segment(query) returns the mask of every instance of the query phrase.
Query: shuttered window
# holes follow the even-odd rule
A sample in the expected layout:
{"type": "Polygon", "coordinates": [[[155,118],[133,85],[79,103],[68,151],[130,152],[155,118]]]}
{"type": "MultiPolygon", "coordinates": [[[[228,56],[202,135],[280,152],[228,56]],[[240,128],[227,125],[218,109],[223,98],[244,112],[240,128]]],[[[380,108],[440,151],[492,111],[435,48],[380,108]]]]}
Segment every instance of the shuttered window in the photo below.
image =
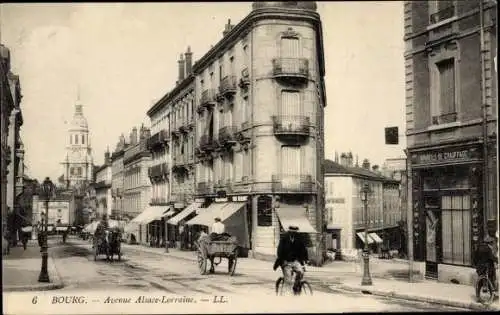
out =
{"type": "Polygon", "coordinates": [[[249,178],[251,170],[250,167],[251,167],[250,152],[247,150],[242,150],[242,173],[242,177],[246,177],[247,181],[249,178]]]}
{"type": "Polygon", "coordinates": [[[455,68],[454,59],[448,59],[437,64],[439,72],[439,80],[440,90],[439,94],[441,114],[447,114],[455,112],[455,68]]]}
{"type": "Polygon", "coordinates": [[[281,57],[284,58],[297,58],[300,56],[299,51],[299,39],[294,37],[283,37],[281,40],[281,57]]]}
{"type": "Polygon", "coordinates": [[[300,146],[282,146],[281,151],[281,175],[301,175],[301,153],[300,146]]]}

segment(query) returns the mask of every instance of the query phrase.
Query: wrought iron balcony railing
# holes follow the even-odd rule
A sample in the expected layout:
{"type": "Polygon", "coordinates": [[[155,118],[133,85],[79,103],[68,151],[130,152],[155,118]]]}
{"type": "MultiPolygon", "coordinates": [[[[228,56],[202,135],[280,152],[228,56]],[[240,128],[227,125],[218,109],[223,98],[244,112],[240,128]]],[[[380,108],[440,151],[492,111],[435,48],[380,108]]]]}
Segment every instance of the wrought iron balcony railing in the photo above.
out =
{"type": "Polygon", "coordinates": [[[288,77],[298,79],[307,79],[309,76],[309,63],[308,59],[304,58],[274,58],[273,61],[273,75],[276,77],[280,77],[284,78],[288,77]]]}
{"type": "Polygon", "coordinates": [[[229,76],[226,76],[220,81],[219,92],[221,95],[226,96],[233,95],[237,90],[237,83],[236,76],[232,75],[227,75],[229,76]]]}
{"type": "Polygon", "coordinates": [[[273,116],[273,128],[275,135],[284,136],[309,136],[310,132],[309,128],[310,126],[310,119],[308,116],[298,115],[282,115],[278,116],[273,116]]]}
{"type": "Polygon", "coordinates": [[[165,176],[169,174],[168,164],[166,163],[161,163],[148,168],[148,176],[151,177],[155,178],[165,176]]]}
{"type": "Polygon", "coordinates": [[[457,121],[457,117],[458,117],[456,112],[452,112],[450,113],[442,114],[438,116],[432,116],[432,124],[435,125],[450,123],[455,122],[457,121]]]}
{"type": "Polygon", "coordinates": [[[430,23],[433,24],[437,23],[444,20],[451,18],[454,16],[455,16],[455,6],[452,5],[443,9],[442,9],[435,13],[430,15],[430,23]]]}
{"type": "Polygon", "coordinates": [[[208,90],[204,90],[201,95],[199,107],[207,107],[211,105],[215,105],[216,101],[216,93],[215,89],[206,89],[208,90]]]}
{"type": "Polygon", "coordinates": [[[227,145],[232,145],[236,143],[236,138],[237,128],[234,126],[226,126],[219,129],[219,133],[218,138],[220,144],[224,146],[227,145]]]}
{"type": "Polygon", "coordinates": [[[213,150],[214,148],[214,138],[206,134],[201,136],[199,144],[199,148],[203,151],[208,152],[213,150]]]}
{"type": "Polygon", "coordinates": [[[292,193],[309,193],[313,192],[314,187],[311,175],[291,175],[277,174],[272,176],[272,188],[273,192],[292,193]]]}
{"type": "Polygon", "coordinates": [[[147,141],[147,146],[150,150],[163,145],[169,140],[168,134],[166,130],[160,130],[160,131],[152,135],[147,141]]]}

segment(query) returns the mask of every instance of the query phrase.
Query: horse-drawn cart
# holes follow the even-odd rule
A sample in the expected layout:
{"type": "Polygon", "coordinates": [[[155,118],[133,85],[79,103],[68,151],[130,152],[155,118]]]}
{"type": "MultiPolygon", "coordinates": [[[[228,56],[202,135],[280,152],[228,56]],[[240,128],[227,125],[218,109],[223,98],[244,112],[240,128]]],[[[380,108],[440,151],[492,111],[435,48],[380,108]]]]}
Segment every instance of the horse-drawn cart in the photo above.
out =
{"type": "Polygon", "coordinates": [[[121,261],[121,234],[119,231],[111,230],[107,230],[101,235],[97,235],[93,238],[94,258],[96,262],[98,255],[106,255],[106,259],[109,261],[113,261],[113,256],[116,254],[118,257],[118,261],[121,261]]]}
{"type": "Polygon", "coordinates": [[[227,240],[211,240],[209,236],[207,235],[201,237],[197,242],[197,258],[199,270],[202,275],[206,274],[207,268],[207,260],[211,261],[211,267],[210,271],[213,272],[214,265],[219,265],[224,257],[228,259],[228,272],[230,276],[234,275],[236,267],[238,252],[238,245],[235,237],[231,237],[227,240]],[[218,262],[214,262],[216,258],[219,258],[218,262]]]}

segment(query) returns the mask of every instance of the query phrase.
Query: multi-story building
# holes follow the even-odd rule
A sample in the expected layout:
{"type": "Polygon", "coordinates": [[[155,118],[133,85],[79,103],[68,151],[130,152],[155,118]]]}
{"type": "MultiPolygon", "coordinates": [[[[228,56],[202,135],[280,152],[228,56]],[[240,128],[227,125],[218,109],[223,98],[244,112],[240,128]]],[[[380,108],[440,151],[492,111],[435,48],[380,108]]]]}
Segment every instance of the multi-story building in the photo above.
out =
{"type": "MultiPolygon", "coordinates": [[[[407,179],[407,158],[403,157],[397,158],[390,158],[386,159],[382,167],[382,174],[387,177],[400,181],[400,195],[401,217],[402,223],[406,230],[407,214],[407,194],[408,190],[407,179]]],[[[405,252],[408,250],[405,246],[405,252]]]]}
{"type": "Polygon", "coordinates": [[[487,233],[488,219],[498,224],[497,187],[497,150],[496,133],[498,112],[497,97],[497,78],[493,61],[497,51],[496,22],[497,1],[481,0],[477,1],[404,1],[404,31],[405,47],[407,152],[409,159],[409,193],[413,206],[409,211],[413,255],[417,266],[428,277],[447,282],[453,280],[463,283],[472,283],[473,273],[473,251],[487,233]]]}
{"type": "Polygon", "coordinates": [[[5,168],[2,173],[2,218],[4,218],[3,227],[8,227],[12,241],[16,242],[18,233],[22,223],[22,219],[18,202],[18,197],[23,193],[24,163],[24,149],[20,135],[20,129],[23,124],[23,119],[20,105],[22,96],[21,92],[19,76],[15,75],[11,70],[10,52],[8,48],[1,44],[0,48],[1,52],[2,76],[1,82],[2,104],[2,167],[5,168]]]}
{"type": "Polygon", "coordinates": [[[123,158],[125,150],[128,144],[126,143],[124,135],[122,134],[113,154],[111,155],[112,171],[112,196],[113,200],[111,214],[112,218],[121,220],[126,218],[123,211],[124,207],[123,205],[124,197],[123,193],[124,185],[124,169],[123,158]]]}
{"type": "MultiPolygon", "coordinates": [[[[162,219],[152,221],[151,232],[159,239],[165,239],[171,242],[178,241],[178,226],[172,225],[168,230],[163,213],[173,214],[173,211],[169,212],[169,204],[175,210],[195,211],[199,205],[193,201],[195,194],[195,170],[194,166],[195,160],[194,153],[195,133],[194,122],[196,117],[195,108],[195,78],[192,72],[192,53],[189,47],[186,52],[178,61],[179,73],[176,87],[156,103],[147,113],[151,120],[152,135],[148,142],[148,147],[152,155],[152,163],[149,171],[149,175],[152,185],[152,196],[150,212],[157,218],[162,219]]],[[[175,224],[179,222],[181,217],[177,217],[175,224]]],[[[191,217],[183,216],[184,221],[191,217]]]]}
{"type": "MultiPolygon", "coordinates": [[[[183,60],[179,61],[181,73],[176,91],[166,96],[161,105],[155,104],[149,113],[153,125],[170,110],[172,197],[176,191],[175,177],[184,174],[185,186],[178,186],[183,193],[189,193],[191,182],[189,175],[191,154],[195,155],[196,200],[168,221],[175,224],[184,221],[190,226],[211,226],[215,216],[220,216],[229,231],[237,236],[243,249],[251,249],[255,256],[265,257],[274,256],[281,231],[291,225],[298,225],[301,230],[311,236],[312,259],[321,264],[324,250],[322,244],[324,198],[323,189],[323,151],[324,145],[323,108],[326,104],[324,85],[324,63],[321,22],[314,2],[254,2],[252,12],[235,26],[228,23],[221,39],[189,69],[183,67],[183,60]],[[187,145],[176,148],[174,137],[187,140],[187,145]],[[195,139],[191,140],[190,123],[194,115],[195,139]],[[197,215],[191,219],[185,219],[198,208],[197,215]],[[184,159],[178,160],[179,149],[184,159]],[[176,115],[175,125],[171,113],[176,115]],[[190,89],[194,83],[194,95],[190,89]]],[[[157,132],[168,126],[159,124],[157,132]]]]}
{"type": "Polygon", "coordinates": [[[369,161],[365,159],[361,167],[352,164],[352,155],[342,154],[341,161],[325,160],[325,169],[326,229],[327,227],[326,246],[333,249],[344,257],[353,256],[354,249],[364,248],[364,231],[367,226],[369,232],[368,239],[369,246],[374,250],[381,249],[384,244],[386,248],[399,248],[400,244],[396,240],[398,223],[401,219],[401,210],[399,206],[399,182],[371,170],[369,161]],[[364,187],[368,183],[369,191],[367,195],[367,217],[364,211],[364,187]]]}
{"type": "MultiPolygon", "coordinates": [[[[130,144],[125,150],[123,158],[124,172],[124,186],[123,190],[124,200],[124,214],[130,217],[135,218],[139,216],[144,210],[148,208],[151,197],[151,184],[148,175],[148,169],[151,159],[151,154],[147,148],[147,141],[150,137],[150,130],[142,126],[139,132],[136,127],[133,128],[130,137],[130,144]]],[[[139,225],[137,230],[133,233],[139,242],[148,242],[149,236],[145,227],[139,225]]]]}
{"type": "Polygon", "coordinates": [[[94,188],[96,192],[97,206],[97,213],[98,217],[102,217],[104,215],[111,216],[111,210],[113,207],[113,202],[111,190],[112,186],[112,167],[110,154],[108,149],[105,153],[104,160],[104,164],[96,169],[95,173],[96,178],[94,188]]]}
{"type": "MultiPolygon", "coordinates": [[[[14,105],[14,101],[10,92],[10,86],[8,78],[8,75],[10,71],[10,50],[2,44],[0,44],[0,83],[1,127],[1,183],[0,187],[1,193],[1,201],[2,233],[7,227],[7,216],[8,212],[7,207],[7,185],[8,167],[11,162],[11,150],[9,146],[8,139],[10,118],[11,114],[15,107],[14,105]]],[[[2,235],[6,235],[3,232],[2,235]]]]}

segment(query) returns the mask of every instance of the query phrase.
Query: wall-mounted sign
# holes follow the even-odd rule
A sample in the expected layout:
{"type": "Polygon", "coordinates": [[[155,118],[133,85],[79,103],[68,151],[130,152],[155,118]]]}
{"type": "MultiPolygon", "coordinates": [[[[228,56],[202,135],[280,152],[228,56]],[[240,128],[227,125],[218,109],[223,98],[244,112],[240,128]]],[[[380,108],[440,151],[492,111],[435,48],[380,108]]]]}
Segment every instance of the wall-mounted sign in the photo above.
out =
{"type": "Polygon", "coordinates": [[[217,202],[228,202],[228,198],[215,198],[214,201],[217,202]]]}
{"type": "Polygon", "coordinates": [[[432,151],[418,152],[411,154],[411,159],[413,164],[427,164],[462,161],[472,160],[481,158],[481,150],[477,147],[464,149],[464,148],[445,149],[437,151],[432,151]]]}
{"type": "Polygon", "coordinates": [[[246,202],[248,199],[248,197],[246,196],[233,196],[233,201],[238,202],[246,202]]]}

